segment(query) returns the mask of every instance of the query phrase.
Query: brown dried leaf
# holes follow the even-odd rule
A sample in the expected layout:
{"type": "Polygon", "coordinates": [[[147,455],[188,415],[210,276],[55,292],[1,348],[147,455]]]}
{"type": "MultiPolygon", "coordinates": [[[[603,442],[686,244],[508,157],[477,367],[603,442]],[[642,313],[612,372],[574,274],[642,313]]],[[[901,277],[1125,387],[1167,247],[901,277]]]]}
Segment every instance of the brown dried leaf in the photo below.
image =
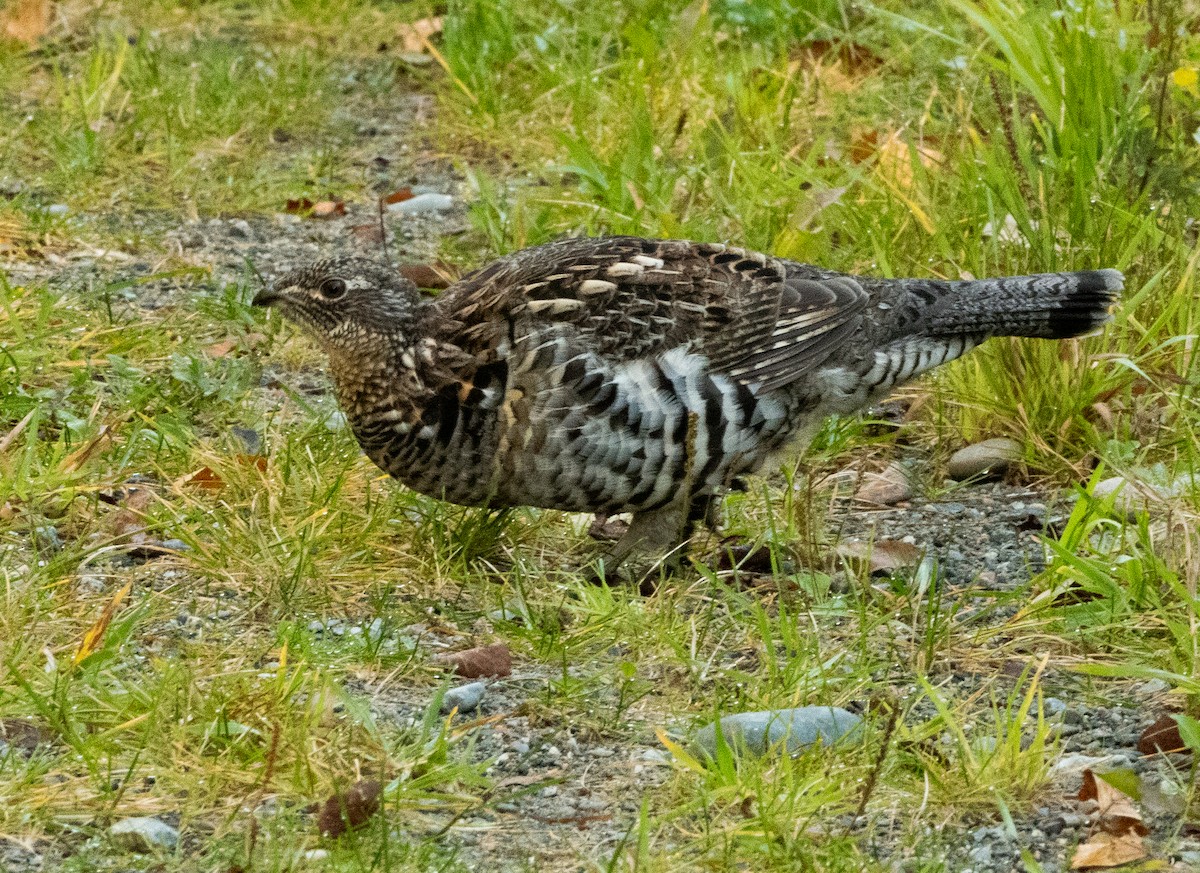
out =
{"type": "Polygon", "coordinates": [[[1098,807],[1098,823],[1103,830],[1112,834],[1121,835],[1132,832],[1142,835],[1148,834],[1148,830],[1142,821],[1142,816],[1129,797],[1105,780],[1097,778],[1091,768],[1083,771],[1082,785],[1078,795],[1078,800],[1095,800],[1098,807]]]}
{"type": "Polygon", "coordinates": [[[120,503],[121,508],[110,516],[107,527],[114,539],[127,541],[135,535],[143,532],[145,528],[144,514],[153,502],[154,495],[151,489],[133,486],[124,491],[120,503]]]}
{"type": "Polygon", "coordinates": [[[1141,835],[1134,832],[1118,835],[1100,831],[1078,846],[1072,859],[1070,869],[1074,870],[1107,868],[1119,866],[1146,857],[1146,852],[1141,835]]]}
{"type": "Polygon", "coordinates": [[[211,356],[215,358],[222,358],[227,356],[236,348],[238,343],[236,339],[226,339],[226,340],[216,343],[207,347],[205,351],[211,356]]]}
{"type": "Polygon", "coordinates": [[[857,44],[843,41],[834,42],[829,40],[811,40],[800,46],[797,54],[801,60],[806,60],[810,63],[819,60],[823,62],[840,62],[850,74],[865,74],[882,65],[883,59],[868,48],[857,44]]]}
{"type": "Polygon", "coordinates": [[[403,24],[399,27],[398,34],[402,51],[412,53],[419,53],[425,51],[428,40],[442,31],[443,27],[443,18],[439,15],[418,20],[409,24],[403,24]]]}
{"type": "Polygon", "coordinates": [[[31,46],[36,44],[49,28],[52,16],[52,0],[8,0],[0,11],[1,29],[7,38],[16,40],[31,46]]]}
{"type": "Polygon", "coordinates": [[[285,208],[285,212],[293,214],[309,214],[313,209],[315,204],[307,198],[300,198],[296,199],[290,199],[286,201],[285,208]]]}
{"type": "Polygon", "coordinates": [[[1151,755],[1161,752],[1168,753],[1191,752],[1181,737],[1178,724],[1171,714],[1165,713],[1143,731],[1139,739],[1137,749],[1144,755],[1151,755]]]}
{"type": "Polygon", "coordinates": [[[863,476],[854,496],[857,500],[878,505],[892,505],[910,499],[914,494],[906,472],[902,466],[893,463],[879,473],[868,473],[863,476]]]}
{"type": "Polygon", "coordinates": [[[208,466],[205,466],[181,477],[173,483],[176,488],[187,486],[196,487],[208,490],[220,490],[224,488],[225,484],[222,478],[208,466]]]}
{"type": "Polygon", "coordinates": [[[318,830],[320,834],[333,838],[339,837],[347,831],[355,829],[366,823],[379,809],[382,789],[376,780],[362,780],[355,783],[344,792],[331,795],[322,805],[318,818],[318,830]]]}
{"type": "Polygon", "coordinates": [[[346,211],[344,201],[339,200],[335,201],[321,201],[313,204],[311,214],[313,218],[322,219],[329,219],[345,215],[346,211]]]}
{"type": "Polygon", "coordinates": [[[99,648],[103,641],[104,636],[120,604],[132,588],[132,581],[121,588],[106,605],[100,616],[86,632],[73,658],[72,664],[77,665],[99,648]]]}
{"type": "Polygon", "coordinates": [[[414,193],[410,187],[404,187],[381,198],[381,202],[385,206],[405,201],[414,197],[414,193]]]}
{"type": "Polygon", "coordinates": [[[435,661],[453,666],[457,674],[465,678],[501,677],[510,675],[512,670],[511,655],[507,645],[499,643],[470,649],[454,653],[446,653],[435,656],[435,661]]]}
{"type": "Polygon", "coordinates": [[[865,567],[872,575],[883,574],[898,570],[916,567],[921,562],[922,552],[916,545],[897,540],[883,539],[874,541],[846,541],[839,543],[836,549],[836,555],[860,570],[865,567]]]}

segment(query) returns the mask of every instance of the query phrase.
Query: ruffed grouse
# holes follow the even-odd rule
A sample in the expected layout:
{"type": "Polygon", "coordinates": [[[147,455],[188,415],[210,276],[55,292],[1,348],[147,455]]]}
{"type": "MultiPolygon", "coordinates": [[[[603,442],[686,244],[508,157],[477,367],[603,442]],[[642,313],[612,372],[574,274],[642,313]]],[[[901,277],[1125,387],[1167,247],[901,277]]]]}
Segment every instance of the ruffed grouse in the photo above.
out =
{"type": "Polygon", "coordinates": [[[681,544],[727,490],[815,431],[827,414],[857,411],[914,376],[953,359],[995,335],[1062,339],[1088,333],[1106,321],[1123,279],[1114,269],[971,281],[895,280],[851,276],[723,245],[624,237],[566,239],[512,254],[470,274],[430,301],[391,269],[357,258],[333,258],[290,273],[254,298],[255,305],[273,305],[312,334],[328,354],[337,397],[364,452],[383,470],[423,494],[465,505],[500,507],[524,505],[608,514],[634,512],[629,530],[606,557],[608,573],[634,549],[661,550],[681,544]]]}

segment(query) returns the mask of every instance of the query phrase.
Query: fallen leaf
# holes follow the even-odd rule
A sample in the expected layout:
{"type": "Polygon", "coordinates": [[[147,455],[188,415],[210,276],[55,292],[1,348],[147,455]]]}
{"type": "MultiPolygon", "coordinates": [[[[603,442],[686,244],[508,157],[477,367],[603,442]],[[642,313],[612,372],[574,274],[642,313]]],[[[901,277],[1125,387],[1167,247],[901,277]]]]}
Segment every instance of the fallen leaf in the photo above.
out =
{"type": "Polygon", "coordinates": [[[234,339],[228,339],[223,341],[216,343],[206,348],[206,352],[211,356],[215,358],[222,358],[226,356],[237,347],[237,341],[234,339]]]}
{"type": "Polygon", "coordinates": [[[1149,833],[1142,820],[1141,814],[1134,805],[1131,798],[1108,782],[1100,778],[1090,769],[1084,769],[1083,780],[1078,796],[1079,800],[1095,800],[1098,808],[1097,814],[1099,826],[1108,833],[1121,835],[1131,832],[1143,835],[1149,833]]]}
{"type": "Polygon", "coordinates": [[[801,59],[829,61],[838,61],[851,73],[866,73],[882,65],[884,60],[871,50],[859,44],[843,41],[818,40],[809,41],[800,46],[797,52],[801,59]]]}
{"type": "Polygon", "coordinates": [[[332,794],[322,806],[318,818],[318,830],[320,834],[333,838],[339,837],[347,831],[362,827],[379,809],[382,790],[380,784],[374,780],[361,780],[351,785],[345,792],[332,794]]]}
{"type": "Polygon", "coordinates": [[[1133,832],[1120,835],[1116,835],[1105,832],[1099,832],[1077,847],[1072,858],[1070,869],[1074,870],[1116,867],[1145,857],[1146,853],[1141,835],[1133,832]]]}
{"type": "Polygon", "coordinates": [[[1143,730],[1136,747],[1144,755],[1151,755],[1161,752],[1165,753],[1186,752],[1190,751],[1181,736],[1178,723],[1171,714],[1163,714],[1152,724],[1143,730]]]}
{"type": "Polygon", "coordinates": [[[381,198],[381,202],[385,206],[411,199],[415,196],[410,187],[404,187],[381,198]]]}
{"type": "Polygon", "coordinates": [[[443,18],[439,16],[433,16],[410,23],[400,25],[398,32],[401,48],[404,52],[417,53],[425,51],[430,38],[440,33],[443,28],[443,18]]]}
{"type": "Polygon", "coordinates": [[[286,201],[285,208],[285,212],[295,214],[306,214],[311,213],[315,205],[312,201],[307,198],[299,198],[297,199],[290,199],[286,201]]]}
{"type": "Polygon", "coordinates": [[[465,678],[501,677],[510,675],[512,670],[511,655],[507,645],[499,643],[470,649],[454,653],[446,653],[435,656],[435,661],[452,665],[457,674],[465,678]]]}
{"type": "Polygon", "coordinates": [[[864,474],[854,494],[856,500],[878,505],[892,505],[912,498],[913,492],[906,470],[898,464],[892,463],[881,472],[864,474]]]}
{"type": "Polygon", "coordinates": [[[98,649],[117,609],[131,589],[133,583],[128,581],[113,597],[105,607],[100,616],[86,632],[73,658],[72,665],[77,665],[98,649]]]}
{"type": "Polygon", "coordinates": [[[859,569],[865,568],[873,575],[884,574],[898,570],[915,567],[920,563],[923,552],[916,545],[897,540],[882,539],[874,541],[865,541],[853,540],[840,542],[835,550],[838,558],[842,559],[859,569]]]}
{"type": "Polygon", "coordinates": [[[154,494],[150,489],[134,486],[123,491],[120,503],[121,508],[110,516],[108,523],[108,530],[116,541],[128,541],[135,535],[143,533],[145,529],[145,512],[153,502],[154,494]]]}
{"type": "Polygon", "coordinates": [[[336,201],[321,201],[313,204],[311,212],[312,217],[320,219],[329,219],[347,214],[344,201],[338,200],[336,201]]]}
{"type": "Polygon", "coordinates": [[[207,465],[179,478],[173,483],[175,487],[190,486],[210,490],[219,490],[224,488],[225,484],[222,478],[207,465]]]}
{"type": "Polygon", "coordinates": [[[49,28],[52,16],[52,0],[8,0],[0,11],[0,19],[5,36],[31,46],[36,44],[49,28]]]}
{"type": "Polygon", "coordinates": [[[458,272],[455,268],[438,260],[432,264],[408,264],[397,266],[397,271],[420,288],[435,289],[443,289],[448,287],[456,280],[458,272]]]}

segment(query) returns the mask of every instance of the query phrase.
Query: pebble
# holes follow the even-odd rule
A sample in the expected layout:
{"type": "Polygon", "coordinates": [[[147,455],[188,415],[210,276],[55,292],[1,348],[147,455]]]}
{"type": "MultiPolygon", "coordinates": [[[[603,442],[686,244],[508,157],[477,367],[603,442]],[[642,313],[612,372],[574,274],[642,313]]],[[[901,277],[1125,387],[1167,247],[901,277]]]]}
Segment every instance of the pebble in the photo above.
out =
{"type": "Polygon", "coordinates": [[[45,210],[47,214],[60,217],[69,213],[69,207],[65,204],[50,204],[45,210]]]}
{"type": "Polygon", "coordinates": [[[249,239],[253,237],[253,232],[249,223],[244,219],[236,219],[229,223],[228,233],[232,237],[243,239],[249,239]]]}
{"type": "Polygon", "coordinates": [[[157,818],[151,817],[134,817],[121,820],[110,827],[109,833],[114,842],[127,850],[146,853],[162,850],[172,850],[178,845],[179,831],[157,818]]]}
{"type": "Polygon", "coordinates": [[[442,712],[449,712],[457,708],[459,713],[467,713],[475,711],[480,704],[486,692],[487,686],[485,682],[473,682],[468,684],[449,689],[444,695],[441,706],[442,712]]]}
{"type": "Polygon", "coordinates": [[[163,540],[161,544],[162,548],[173,551],[182,552],[191,550],[191,546],[183,540],[176,538],[171,538],[163,540]]]}
{"type": "Polygon", "coordinates": [[[1021,444],[1009,438],[992,438],[965,447],[955,452],[951,457],[948,464],[948,475],[956,481],[982,476],[988,478],[998,477],[1004,473],[1012,461],[1021,458],[1023,450],[1021,444]]]}
{"type": "Polygon", "coordinates": [[[1152,695],[1162,693],[1168,691],[1171,687],[1169,683],[1162,679],[1154,678],[1142,683],[1135,687],[1134,692],[1141,695],[1152,695]]]}
{"type": "Polygon", "coordinates": [[[34,541],[36,545],[40,550],[53,553],[61,551],[63,544],[62,539],[56,527],[52,525],[42,525],[33,528],[31,532],[34,541]]]}
{"type": "Polygon", "coordinates": [[[387,211],[407,215],[413,215],[448,210],[453,206],[453,199],[450,195],[430,192],[417,195],[409,199],[388,205],[387,211]]]}
{"type": "Polygon", "coordinates": [[[253,455],[261,454],[263,443],[261,435],[255,429],[238,426],[233,426],[230,430],[232,435],[237,439],[246,453],[253,455]]]}
{"type": "Polygon", "coordinates": [[[304,854],[304,860],[311,862],[316,862],[323,861],[328,858],[329,852],[324,849],[312,849],[306,851],[304,854]]]}
{"type": "Polygon", "coordinates": [[[808,706],[796,708],[739,713],[726,716],[701,728],[693,738],[693,745],[699,752],[715,757],[717,746],[717,725],[728,746],[744,748],[749,753],[761,755],[781,743],[788,753],[796,754],[819,740],[828,745],[843,739],[856,740],[861,738],[861,718],[845,709],[829,706],[808,706]]]}
{"type": "Polygon", "coordinates": [[[1049,717],[1055,717],[1064,713],[1067,709],[1067,704],[1059,698],[1053,697],[1048,697],[1043,700],[1043,714],[1049,717]]]}

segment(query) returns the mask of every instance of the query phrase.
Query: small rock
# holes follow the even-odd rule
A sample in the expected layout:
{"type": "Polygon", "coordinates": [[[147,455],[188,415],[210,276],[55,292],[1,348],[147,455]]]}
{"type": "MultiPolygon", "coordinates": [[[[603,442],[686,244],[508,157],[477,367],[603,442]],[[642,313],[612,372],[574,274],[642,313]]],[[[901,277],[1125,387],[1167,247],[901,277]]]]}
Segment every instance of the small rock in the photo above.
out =
{"type": "Polygon", "coordinates": [[[253,235],[252,229],[249,223],[244,219],[236,219],[229,223],[228,233],[232,237],[243,239],[251,239],[253,235]]]}
{"type": "Polygon", "coordinates": [[[147,853],[163,850],[173,850],[178,844],[179,832],[173,827],[155,817],[134,817],[121,820],[110,827],[109,834],[114,842],[129,851],[147,853]]]}
{"type": "Polygon", "coordinates": [[[1043,714],[1049,717],[1055,717],[1064,713],[1067,709],[1067,704],[1059,698],[1053,697],[1048,697],[1043,700],[1043,714]]]}
{"type": "Polygon", "coordinates": [[[1134,689],[1134,693],[1147,696],[1166,692],[1171,688],[1170,684],[1164,680],[1157,678],[1153,678],[1137,685],[1134,689]]]}
{"type": "Polygon", "coordinates": [[[764,754],[781,743],[788,753],[795,754],[819,741],[829,745],[844,739],[855,740],[861,737],[861,718],[843,708],[827,706],[807,706],[796,708],[731,714],[701,728],[693,739],[694,748],[710,756],[716,755],[718,726],[727,744],[735,750],[742,749],[753,754],[764,754]]]}
{"type": "Polygon", "coordinates": [[[460,713],[469,713],[477,709],[486,692],[487,686],[485,682],[473,682],[468,684],[449,689],[443,697],[441,708],[442,712],[447,713],[455,709],[460,713]]]}
{"type": "Polygon", "coordinates": [[[62,550],[63,542],[57,528],[52,525],[42,525],[32,529],[31,534],[38,549],[44,552],[56,553],[62,550]]]}
{"type": "Polygon", "coordinates": [[[489,621],[498,622],[506,622],[519,623],[523,622],[524,618],[521,612],[506,607],[488,612],[487,617],[489,621]]]}
{"type": "Polygon", "coordinates": [[[60,217],[67,215],[69,211],[68,205],[59,203],[60,204],[52,204],[46,207],[46,213],[53,216],[60,217]]]}
{"type": "Polygon", "coordinates": [[[230,428],[231,433],[238,441],[245,452],[251,455],[261,455],[263,442],[260,434],[255,429],[237,426],[230,428]]]}
{"type": "Polygon", "coordinates": [[[892,505],[912,498],[913,490],[907,472],[903,466],[897,463],[891,463],[882,472],[865,474],[854,494],[858,500],[879,505],[892,505]]]}
{"type": "Polygon", "coordinates": [[[997,478],[1005,472],[1012,461],[1020,459],[1023,451],[1020,442],[1007,438],[992,438],[965,447],[952,454],[948,464],[948,473],[951,478],[957,481],[978,477],[989,478],[997,478]]]}
{"type": "Polygon", "coordinates": [[[183,540],[176,538],[171,538],[162,541],[161,546],[164,549],[179,552],[189,551],[192,547],[183,540]]]}
{"type": "Polygon", "coordinates": [[[450,195],[439,193],[423,193],[408,199],[387,205],[387,211],[405,215],[413,215],[431,212],[445,211],[451,208],[453,204],[453,199],[450,195]]]}
{"type": "Polygon", "coordinates": [[[328,858],[329,852],[324,849],[311,849],[304,852],[304,860],[311,862],[318,862],[323,861],[328,858]]]}

